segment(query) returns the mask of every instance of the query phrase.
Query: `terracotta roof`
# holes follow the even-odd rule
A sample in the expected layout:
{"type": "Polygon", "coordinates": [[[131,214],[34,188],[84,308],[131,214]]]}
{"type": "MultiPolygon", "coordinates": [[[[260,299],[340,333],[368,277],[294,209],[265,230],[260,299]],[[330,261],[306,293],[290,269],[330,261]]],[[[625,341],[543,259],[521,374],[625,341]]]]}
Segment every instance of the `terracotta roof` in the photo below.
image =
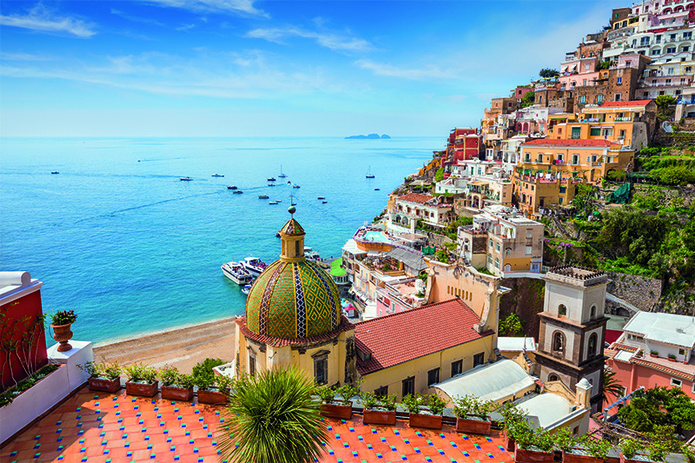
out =
{"type": "Polygon", "coordinates": [[[608,147],[617,143],[608,140],[600,139],[538,139],[523,143],[521,146],[564,146],[579,147],[583,146],[592,147],[608,147]]]}
{"type": "Polygon", "coordinates": [[[288,339],[269,336],[257,334],[250,330],[246,323],[246,317],[240,317],[236,319],[236,322],[242,332],[246,337],[267,345],[277,347],[291,345],[308,345],[325,341],[332,339],[342,332],[352,330],[354,325],[349,322],[345,316],[342,316],[341,322],[335,330],[323,334],[305,338],[288,339]]]}
{"type": "Polygon", "coordinates": [[[601,108],[606,107],[643,107],[654,100],[643,100],[621,101],[605,102],[600,106],[601,108]]]}
{"type": "Polygon", "coordinates": [[[632,363],[646,367],[652,368],[659,371],[691,381],[695,380],[695,377],[692,372],[684,371],[680,368],[679,362],[667,362],[675,364],[672,367],[661,362],[655,361],[648,358],[637,358],[633,357],[631,360],[632,363]]]}
{"type": "Polygon", "coordinates": [[[477,314],[459,299],[451,300],[361,322],[354,325],[356,346],[362,353],[371,353],[371,359],[363,362],[358,356],[357,363],[358,371],[363,375],[386,368],[458,345],[479,339],[493,334],[492,330],[479,335],[473,327],[481,321],[477,314]]]}
{"type": "Polygon", "coordinates": [[[397,198],[400,200],[412,202],[423,204],[435,198],[430,195],[425,195],[417,193],[409,193],[405,195],[397,198]]]}

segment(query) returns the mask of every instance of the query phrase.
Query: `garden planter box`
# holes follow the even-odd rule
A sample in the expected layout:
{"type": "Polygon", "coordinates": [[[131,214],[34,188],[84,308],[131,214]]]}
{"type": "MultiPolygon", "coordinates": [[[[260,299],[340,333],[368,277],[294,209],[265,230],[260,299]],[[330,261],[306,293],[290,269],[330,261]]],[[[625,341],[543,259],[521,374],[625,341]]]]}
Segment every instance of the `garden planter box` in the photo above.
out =
{"type": "Polygon", "coordinates": [[[562,455],[562,459],[563,463],[602,463],[603,459],[589,455],[573,453],[568,453],[563,451],[562,455]]]}
{"type": "Polygon", "coordinates": [[[650,357],[657,358],[658,356],[658,354],[651,354],[650,352],[650,357]]]}
{"type": "Polygon", "coordinates": [[[416,414],[410,413],[409,416],[410,422],[410,426],[414,427],[432,429],[437,429],[437,430],[442,428],[442,415],[438,415],[416,414]]]}
{"type": "Polygon", "coordinates": [[[193,395],[193,387],[188,388],[184,388],[169,386],[161,386],[161,395],[162,399],[171,400],[175,400],[191,402],[193,395]]]}
{"type": "Polygon", "coordinates": [[[332,404],[321,404],[321,415],[327,417],[348,420],[352,418],[352,405],[350,401],[350,405],[332,404]]]}
{"type": "Polygon", "coordinates": [[[128,395],[148,397],[153,397],[158,393],[159,385],[158,381],[154,381],[156,382],[150,384],[130,382],[126,382],[126,392],[128,395]]]}
{"type": "Polygon", "coordinates": [[[363,415],[363,423],[366,424],[389,425],[393,426],[396,422],[396,415],[395,411],[369,410],[364,410],[363,415]]]}
{"type": "Polygon", "coordinates": [[[121,382],[120,378],[112,379],[114,380],[103,378],[88,378],[89,390],[108,392],[112,393],[118,391],[121,387],[121,382]]]}
{"type": "Polygon", "coordinates": [[[516,447],[514,455],[516,463],[553,463],[554,459],[554,452],[545,452],[532,450],[528,450],[516,447]]]}
{"type": "Polygon", "coordinates": [[[620,463],[620,457],[614,457],[608,456],[604,459],[604,463],[620,463]]]}
{"type": "Polygon", "coordinates": [[[198,390],[198,402],[205,404],[219,404],[219,405],[227,403],[227,395],[223,393],[218,391],[206,390],[198,390]]]}
{"type": "Polygon", "coordinates": [[[480,434],[485,435],[489,435],[491,428],[491,421],[487,420],[483,420],[482,418],[469,416],[468,418],[457,417],[456,426],[456,432],[463,433],[480,434]]]}
{"type": "Polygon", "coordinates": [[[634,456],[630,459],[626,458],[621,452],[620,457],[620,463],[641,463],[650,462],[651,460],[645,455],[643,455],[639,454],[634,456]]]}
{"type": "Polygon", "coordinates": [[[668,357],[668,360],[672,362],[676,362],[676,358],[674,358],[668,357]]]}
{"type": "Polygon", "coordinates": [[[508,435],[506,430],[503,430],[503,440],[504,438],[505,447],[507,451],[511,452],[515,451],[515,439],[512,437],[508,435]]]}

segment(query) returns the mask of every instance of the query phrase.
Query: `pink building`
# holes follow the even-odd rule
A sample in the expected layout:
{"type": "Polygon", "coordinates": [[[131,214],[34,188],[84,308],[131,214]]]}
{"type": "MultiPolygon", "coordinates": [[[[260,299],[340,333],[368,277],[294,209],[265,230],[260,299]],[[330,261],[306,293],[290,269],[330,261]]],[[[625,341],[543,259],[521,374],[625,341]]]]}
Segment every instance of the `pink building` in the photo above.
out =
{"type": "Polygon", "coordinates": [[[595,81],[599,78],[599,73],[597,69],[598,62],[598,58],[594,56],[581,58],[575,56],[575,53],[569,53],[561,66],[559,81],[560,81],[560,88],[564,90],[569,90],[578,86],[590,86],[595,85],[595,81]]]}

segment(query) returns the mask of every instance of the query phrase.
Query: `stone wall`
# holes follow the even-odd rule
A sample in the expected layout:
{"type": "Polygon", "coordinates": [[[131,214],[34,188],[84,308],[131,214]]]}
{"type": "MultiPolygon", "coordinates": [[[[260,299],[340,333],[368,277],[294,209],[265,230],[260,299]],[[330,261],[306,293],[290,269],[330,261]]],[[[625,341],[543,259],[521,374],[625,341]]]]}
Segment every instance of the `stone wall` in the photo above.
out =
{"type": "Polygon", "coordinates": [[[515,278],[511,279],[502,279],[499,284],[512,290],[500,298],[500,309],[499,313],[500,321],[503,320],[512,313],[516,313],[522,321],[522,332],[518,336],[530,336],[537,340],[539,332],[539,318],[537,314],[543,311],[543,307],[545,290],[545,282],[539,279],[525,278],[515,278]]]}
{"type": "Polygon", "coordinates": [[[650,311],[658,302],[661,297],[663,283],[662,280],[621,273],[611,272],[607,272],[610,280],[607,287],[607,292],[613,295],[628,302],[643,311],[650,311]]]}

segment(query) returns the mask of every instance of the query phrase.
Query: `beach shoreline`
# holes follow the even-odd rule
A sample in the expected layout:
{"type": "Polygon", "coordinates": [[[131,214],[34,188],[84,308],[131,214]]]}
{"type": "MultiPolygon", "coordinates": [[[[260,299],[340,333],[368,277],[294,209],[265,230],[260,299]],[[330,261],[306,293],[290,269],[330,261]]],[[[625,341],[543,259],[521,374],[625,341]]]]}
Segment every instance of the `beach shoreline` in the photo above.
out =
{"type": "Polygon", "coordinates": [[[207,358],[219,358],[226,362],[233,360],[235,355],[235,321],[237,316],[220,318],[215,320],[167,329],[96,344],[94,348],[94,357],[96,362],[117,363],[125,366],[136,363],[144,363],[157,368],[167,365],[175,366],[183,373],[189,374],[194,366],[207,358]]]}

